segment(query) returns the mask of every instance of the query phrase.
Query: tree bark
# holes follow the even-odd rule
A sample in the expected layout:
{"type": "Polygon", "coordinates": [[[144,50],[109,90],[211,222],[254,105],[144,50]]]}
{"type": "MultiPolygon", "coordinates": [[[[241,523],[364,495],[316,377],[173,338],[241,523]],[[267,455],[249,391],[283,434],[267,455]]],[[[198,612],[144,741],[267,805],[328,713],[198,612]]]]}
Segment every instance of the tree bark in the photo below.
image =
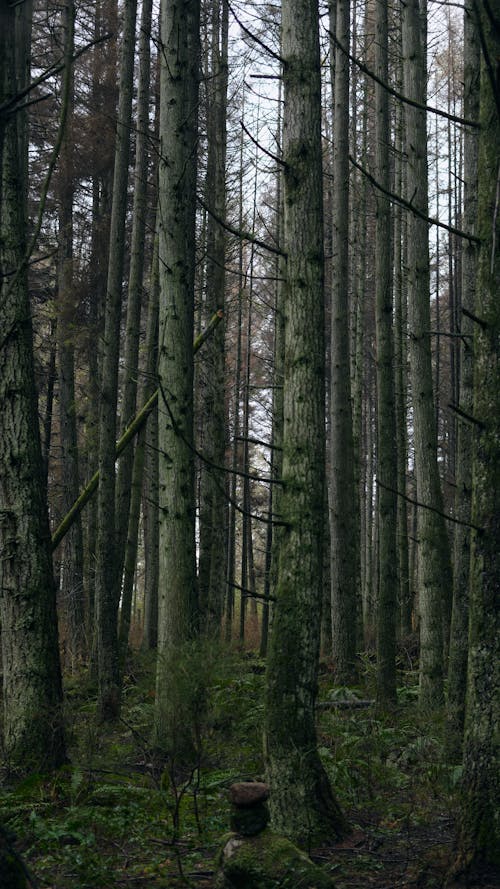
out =
{"type": "Polygon", "coordinates": [[[110,245],[105,312],[103,355],[99,413],[99,466],[96,597],[97,648],[98,660],[98,715],[101,720],[109,720],[118,717],[120,706],[120,683],[117,621],[121,579],[118,575],[116,563],[117,549],[115,499],[115,452],[121,305],[125,242],[125,228],[134,59],[136,4],[135,0],[126,3],[120,65],[120,80],[110,236],[110,245]]]}
{"type": "MultiPolygon", "coordinates": [[[[379,568],[377,610],[377,698],[380,705],[389,706],[396,704],[396,600],[398,576],[397,571],[397,498],[393,482],[397,475],[396,426],[394,380],[394,355],[390,207],[387,195],[379,191],[376,198],[376,320],[378,440],[377,444],[378,460],[377,468],[379,539],[379,568]]],[[[376,120],[375,177],[387,193],[390,188],[389,147],[390,139],[388,92],[377,81],[375,88],[376,120]]],[[[384,84],[388,82],[388,13],[386,0],[376,0],[375,74],[384,84]]]]}
{"type": "MultiPolygon", "coordinates": [[[[225,482],[223,473],[214,467],[224,465],[226,428],[225,391],[225,343],[224,330],[221,326],[204,352],[199,375],[205,380],[202,392],[202,429],[203,451],[209,462],[200,466],[200,538],[199,583],[200,606],[206,617],[207,630],[212,633],[219,631],[223,607],[226,569],[225,482]]],[[[228,60],[228,0],[215,0],[212,10],[211,77],[207,83],[209,102],[207,113],[208,150],[206,184],[206,203],[218,219],[225,219],[226,195],[226,135],[228,60]]],[[[207,224],[207,247],[205,312],[207,320],[219,309],[224,310],[225,274],[225,231],[213,216],[208,213],[207,224]]]]}
{"type": "MultiPolygon", "coordinates": [[[[0,353],[0,566],[4,722],[3,727],[3,749],[7,763],[13,770],[38,772],[58,766],[66,759],[62,712],[62,689],[44,467],[41,450],[33,359],[33,342],[26,267],[26,175],[27,149],[25,112],[19,111],[0,119],[0,151],[2,162],[0,185],[0,326],[2,341],[0,353]]],[[[17,6],[2,4],[0,19],[0,103],[16,96],[29,77],[30,45],[28,41],[31,4],[17,6]],[[27,17],[22,23],[23,41],[15,39],[17,18],[27,17]]]]}
{"type": "MultiPolygon", "coordinates": [[[[349,253],[348,243],[349,195],[349,61],[346,55],[335,47],[334,121],[333,251],[332,266],[331,357],[331,388],[330,403],[331,424],[330,507],[332,606],[332,640],[337,682],[343,683],[351,682],[355,674],[356,642],[356,610],[359,550],[357,535],[356,507],[357,501],[354,472],[354,456],[350,372],[349,282],[348,277],[349,253]]],[[[350,16],[350,0],[338,0],[336,15],[336,35],[343,46],[349,46],[350,16]]]]}
{"type": "MultiPolygon", "coordinates": [[[[136,408],[141,310],[143,299],[143,282],[147,202],[149,110],[151,71],[150,50],[152,11],[152,0],[143,0],[139,33],[139,77],[137,89],[137,109],[135,151],[134,183],[127,308],[124,349],[124,372],[121,408],[121,432],[125,431],[136,412],[136,408]]],[[[117,534],[116,567],[118,583],[121,582],[128,537],[134,458],[134,448],[130,447],[125,452],[118,466],[116,484],[116,512],[117,534]]]]}
{"type": "MultiPolygon", "coordinates": [[[[468,646],[468,611],[470,555],[470,529],[465,525],[457,525],[455,529],[454,550],[454,582],[448,678],[447,715],[447,750],[450,758],[460,758],[464,725],[468,646]]],[[[480,51],[479,38],[473,18],[473,4],[467,3],[464,14],[464,117],[479,120],[479,91],[480,51]]],[[[466,523],[471,521],[473,427],[469,422],[459,419],[457,443],[455,516],[466,523]]],[[[464,135],[464,204],[463,225],[466,230],[475,233],[477,225],[477,185],[478,137],[475,131],[466,128],[464,135]]],[[[467,416],[473,416],[473,322],[467,314],[461,313],[460,330],[463,337],[460,348],[460,367],[459,408],[467,416]]],[[[477,264],[477,245],[471,242],[463,244],[462,271],[462,306],[470,315],[474,313],[477,264]]]]}
{"type": "Polygon", "coordinates": [[[193,355],[196,191],[198,122],[199,53],[199,0],[169,0],[161,5],[161,29],[159,215],[160,304],[159,329],[159,484],[160,518],[159,613],[156,715],[156,742],[176,757],[189,753],[191,700],[180,700],[176,682],[178,675],[175,668],[181,649],[198,630],[195,547],[195,508],[193,442],[193,355]]]}
{"type": "MultiPolygon", "coordinates": [[[[60,157],[59,200],[58,313],[57,337],[58,349],[59,405],[62,473],[63,479],[63,512],[69,509],[78,495],[80,485],[75,392],[75,342],[77,327],[77,308],[73,278],[73,227],[74,171],[73,155],[74,77],[71,61],[74,49],[74,4],[70,2],[64,7],[63,16],[65,59],[71,73],[67,98],[67,118],[66,131],[60,157]]],[[[61,560],[61,578],[60,599],[65,619],[70,663],[73,667],[80,662],[86,650],[84,593],[83,588],[83,541],[81,520],[78,516],[65,540],[61,560]]]]}
{"type": "Polygon", "coordinates": [[[498,72],[490,63],[500,55],[500,6],[497,0],[490,7],[474,2],[474,7],[482,39],[483,56],[481,65],[477,232],[481,240],[476,291],[475,316],[481,321],[475,325],[474,348],[474,431],[472,521],[482,532],[472,531],[471,557],[469,647],[463,782],[463,804],[461,809],[457,868],[472,874],[484,864],[499,868],[500,862],[499,757],[500,689],[500,610],[498,606],[498,594],[500,571],[500,435],[500,304],[498,297],[500,282],[500,254],[498,250],[500,227],[498,210],[500,173],[498,150],[500,142],[500,98],[498,72]]]}
{"type": "Polygon", "coordinates": [[[267,775],[272,789],[270,805],[274,828],[305,844],[318,837],[340,833],[346,827],[318,754],[314,716],[320,637],[322,589],[322,555],[324,516],[324,340],[322,186],[321,141],[321,91],[317,3],[313,0],[285,0],[282,5],[282,39],[284,98],[284,247],[288,258],[285,304],[285,341],[282,520],[286,523],[281,536],[275,608],[268,655],[264,743],[267,775]]]}
{"type": "MultiPolygon", "coordinates": [[[[434,708],[443,704],[443,619],[452,586],[449,543],[443,515],[443,505],[437,461],[437,441],[430,345],[430,299],[428,223],[409,210],[407,219],[408,233],[408,290],[409,346],[412,399],[413,406],[417,499],[427,508],[420,508],[418,518],[418,565],[420,622],[420,701],[422,707],[434,708]]],[[[427,140],[425,111],[408,104],[405,109],[407,172],[407,199],[427,217],[427,140]]],[[[426,88],[425,47],[422,41],[422,31],[425,27],[424,16],[420,12],[418,0],[408,0],[403,7],[403,43],[405,95],[418,102],[425,103],[426,88]]]]}

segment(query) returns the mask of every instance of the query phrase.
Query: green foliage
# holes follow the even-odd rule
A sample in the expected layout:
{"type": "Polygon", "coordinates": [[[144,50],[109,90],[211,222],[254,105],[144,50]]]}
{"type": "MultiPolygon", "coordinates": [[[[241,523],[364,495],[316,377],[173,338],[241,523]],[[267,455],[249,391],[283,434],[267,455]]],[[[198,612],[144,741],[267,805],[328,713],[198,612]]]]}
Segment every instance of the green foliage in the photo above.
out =
{"type": "MultiPolygon", "coordinates": [[[[18,837],[16,843],[41,885],[57,889],[108,889],[132,885],[174,889],[186,879],[203,886],[200,875],[208,873],[229,823],[228,787],[235,781],[263,777],[262,741],[264,662],[252,656],[228,653],[215,645],[208,654],[198,655],[198,671],[205,663],[203,704],[197,715],[198,757],[191,770],[175,770],[152,744],[155,695],[153,658],[139,656],[127,667],[122,721],[104,728],[95,722],[95,690],[83,676],[73,680],[66,701],[72,764],[49,776],[34,774],[14,787],[0,789],[0,821],[18,837]]],[[[351,822],[370,813],[377,820],[379,835],[426,822],[431,807],[452,805],[460,783],[461,768],[442,760],[443,721],[438,717],[423,724],[415,706],[416,675],[408,673],[398,693],[399,710],[388,717],[373,708],[320,710],[318,723],[320,752],[339,799],[351,822]]],[[[370,697],[371,667],[364,669],[368,687],[329,687],[325,676],[322,699],[349,701],[370,697]]],[[[351,866],[361,872],[368,867],[368,857],[360,852],[351,866]]]]}

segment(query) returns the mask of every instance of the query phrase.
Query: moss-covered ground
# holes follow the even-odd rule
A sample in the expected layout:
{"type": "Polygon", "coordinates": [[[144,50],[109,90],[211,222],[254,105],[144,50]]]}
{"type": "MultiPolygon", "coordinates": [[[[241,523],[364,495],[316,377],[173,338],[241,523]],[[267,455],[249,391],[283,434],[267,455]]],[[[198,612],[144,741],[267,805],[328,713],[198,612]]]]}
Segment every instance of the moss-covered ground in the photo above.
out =
{"type": "MultiPolygon", "coordinates": [[[[55,775],[34,775],[17,783],[5,768],[0,793],[0,822],[12,832],[14,846],[32,876],[32,886],[47,889],[175,889],[182,886],[214,887],[214,860],[229,826],[228,786],[235,781],[262,778],[261,731],[265,664],[252,654],[225,654],[204,674],[206,707],[200,707],[196,731],[197,757],[189,767],[178,768],[151,746],[154,705],[154,660],[150,657],[135,655],[128,664],[123,693],[122,719],[111,726],[97,724],[95,717],[95,690],[85,675],[66,680],[67,717],[70,763],[55,775]]],[[[442,886],[452,855],[454,821],[459,809],[460,766],[444,761],[441,716],[425,718],[417,710],[417,678],[410,660],[400,674],[399,707],[392,714],[380,714],[373,705],[358,709],[355,700],[373,697],[373,668],[369,657],[362,661],[360,685],[349,689],[335,687],[328,664],[322,664],[320,700],[326,705],[318,713],[319,746],[338,798],[349,819],[353,832],[341,842],[327,842],[309,852],[335,880],[338,889],[398,889],[403,887],[429,889],[442,886]]],[[[499,885],[493,875],[479,884],[490,889],[499,885]]]]}

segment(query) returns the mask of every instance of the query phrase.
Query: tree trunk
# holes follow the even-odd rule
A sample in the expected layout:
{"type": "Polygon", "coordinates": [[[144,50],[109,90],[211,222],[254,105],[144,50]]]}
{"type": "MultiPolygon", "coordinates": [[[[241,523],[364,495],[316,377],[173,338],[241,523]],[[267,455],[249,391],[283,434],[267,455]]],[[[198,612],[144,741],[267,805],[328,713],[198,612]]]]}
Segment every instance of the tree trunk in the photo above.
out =
{"type": "MultiPolygon", "coordinates": [[[[218,467],[224,466],[225,457],[225,332],[221,325],[205,349],[200,368],[200,375],[204,381],[201,404],[203,452],[208,462],[200,467],[200,539],[199,584],[200,606],[206,617],[207,630],[213,633],[219,631],[223,608],[226,568],[225,489],[224,475],[218,467]]],[[[228,54],[228,0],[216,0],[212,7],[212,50],[211,77],[207,83],[209,102],[207,117],[208,154],[205,198],[207,205],[219,219],[225,219],[226,193],[226,138],[228,54]]],[[[207,247],[205,312],[207,321],[218,309],[224,309],[225,273],[225,232],[219,222],[208,213],[207,224],[207,247]]]]}
{"type": "Polygon", "coordinates": [[[284,95],[284,248],[288,258],[285,305],[285,341],[282,520],[285,524],[281,535],[275,610],[268,655],[265,724],[265,757],[267,774],[272,790],[270,806],[274,828],[303,843],[341,832],[345,825],[317,751],[314,709],[316,697],[321,618],[324,503],[324,332],[321,135],[321,91],[317,4],[312,0],[285,0],[282,5],[282,40],[284,95]]]}
{"type": "MultiPolygon", "coordinates": [[[[334,98],[334,151],[333,232],[331,338],[331,426],[330,505],[333,656],[335,660],[336,679],[340,684],[352,681],[355,673],[356,641],[356,609],[359,548],[357,538],[356,503],[350,373],[349,296],[348,267],[349,258],[348,239],[349,200],[349,61],[345,53],[336,46],[334,98]]],[[[337,0],[336,35],[344,47],[349,47],[350,15],[350,0],[337,0]]]]}
{"type": "MultiPolygon", "coordinates": [[[[386,194],[378,190],[376,198],[376,316],[378,440],[377,444],[378,462],[377,469],[379,537],[379,569],[377,607],[377,697],[379,704],[388,706],[396,704],[396,600],[398,576],[397,571],[397,498],[394,481],[397,477],[396,426],[394,380],[394,358],[390,205],[386,194]]],[[[375,177],[386,193],[390,190],[389,147],[390,137],[388,92],[380,83],[375,83],[376,118],[375,177]]],[[[377,0],[376,7],[375,73],[385,85],[388,81],[388,13],[386,0],[377,0]]]]}
{"type": "Polygon", "coordinates": [[[160,304],[159,325],[159,489],[160,511],[159,620],[156,713],[156,742],[176,757],[189,753],[190,711],[192,701],[180,699],[175,668],[181,649],[196,632],[197,610],[195,547],[195,511],[193,437],[193,355],[197,139],[199,68],[199,0],[167,0],[161,8],[161,35],[159,217],[160,304]]]}
{"type": "MultiPolygon", "coordinates": [[[[3,750],[6,761],[13,770],[39,772],[59,765],[66,759],[62,712],[62,688],[58,646],[56,610],[45,480],[40,440],[33,358],[33,345],[26,265],[26,156],[27,149],[25,112],[18,110],[0,119],[0,154],[2,161],[0,185],[0,326],[2,341],[0,353],[0,538],[0,567],[4,721],[3,728],[3,750]]],[[[0,104],[16,96],[29,77],[28,61],[30,56],[29,31],[31,4],[12,6],[3,3],[0,16],[0,104]],[[16,19],[25,18],[22,29],[26,39],[15,41],[16,19]]]]}
{"type": "MultiPolygon", "coordinates": [[[[470,559],[470,529],[465,525],[455,527],[454,554],[454,590],[451,627],[447,707],[447,750],[450,758],[459,758],[461,754],[465,712],[465,701],[467,674],[469,577],[470,559]]],[[[470,241],[463,244],[462,281],[462,306],[469,314],[462,313],[459,330],[463,336],[461,345],[459,407],[465,418],[473,415],[473,323],[469,315],[474,314],[477,264],[477,246],[470,241]]],[[[479,120],[480,47],[478,34],[473,18],[473,8],[470,2],[464,10],[464,116],[471,120],[479,120]]],[[[473,429],[469,421],[462,419],[458,423],[456,496],[455,501],[456,517],[466,523],[470,522],[471,513],[473,429]]],[[[464,134],[464,203],[463,226],[466,231],[476,232],[477,195],[478,134],[467,128],[464,134]]]]}
{"type": "MultiPolygon", "coordinates": [[[[152,10],[152,0],[143,0],[139,33],[139,77],[137,89],[137,116],[135,150],[134,186],[126,326],[125,331],[123,392],[121,406],[121,432],[123,433],[135,415],[136,407],[141,309],[143,301],[143,282],[147,202],[149,112],[151,72],[150,53],[152,10]]],[[[117,582],[121,582],[128,537],[134,458],[134,447],[129,447],[125,452],[118,466],[116,484],[116,560],[117,582]]]]}
{"type": "MultiPolygon", "coordinates": [[[[60,157],[59,200],[58,315],[57,335],[58,345],[59,400],[61,453],[61,461],[63,480],[63,493],[62,504],[64,513],[70,508],[78,495],[80,486],[75,393],[75,342],[77,327],[77,307],[73,277],[73,202],[74,198],[73,129],[74,79],[71,61],[74,49],[74,5],[71,1],[63,8],[64,22],[65,59],[71,70],[71,80],[69,87],[66,131],[60,157]]],[[[86,650],[84,597],[83,592],[83,541],[81,520],[79,516],[64,541],[61,559],[61,579],[60,598],[66,625],[70,663],[74,667],[80,662],[86,650]]]]}
{"type": "MultiPolygon", "coordinates": [[[[428,231],[428,222],[408,211],[408,288],[409,346],[414,428],[417,499],[423,505],[418,514],[418,565],[420,621],[420,702],[423,707],[433,708],[443,704],[443,619],[452,586],[449,544],[443,513],[443,506],[437,462],[437,442],[430,345],[430,297],[428,231]]],[[[407,172],[407,199],[427,217],[427,143],[425,111],[410,105],[405,106],[407,172]]],[[[403,41],[405,93],[410,99],[426,104],[425,49],[422,42],[423,17],[420,12],[418,0],[409,0],[403,6],[403,41]]]]}
{"type": "Polygon", "coordinates": [[[136,7],[136,0],[130,0],[125,6],[120,68],[120,80],[110,236],[110,246],[105,314],[102,371],[99,413],[99,474],[98,503],[96,603],[98,670],[98,715],[101,720],[116,719],[120,708],[120,688],[118,634],[118,608],[120,596],[120,580],[116,567],[117,547],[115,501],[115,460],[116,420],[122,284],[124,261],[128,167],[133,79],[136,7]]]}
{"type": "Polygon", "coordinates": [[[484,56],[481,66],[477,233],[481,240],[479,255],[475,306],[474,367],[474,432],[472,521],[469,644],[465,741],[464,745],[463,800],[460,819],[458,868],[470,873],[484,864],[498,867],[500,863],[499,752],[500,696],[500,610],[498,606],[498,592],[500,572],[500,362],[500,304],[499,300],[500,270],[498,201],[500,177],[498,150],[500,142],[500,110],[498,72],[491,68],[491,61],[500,56],[500,34],[498,28],[500,6],[498,0],[488,8],[474,3],[481,31],[484,56]]]}

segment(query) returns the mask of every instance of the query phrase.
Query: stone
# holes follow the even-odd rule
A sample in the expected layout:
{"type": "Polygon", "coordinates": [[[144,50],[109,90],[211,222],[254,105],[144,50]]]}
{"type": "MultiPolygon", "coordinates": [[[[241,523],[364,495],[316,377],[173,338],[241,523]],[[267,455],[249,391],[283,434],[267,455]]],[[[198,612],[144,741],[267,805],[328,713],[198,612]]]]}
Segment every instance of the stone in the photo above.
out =
{"type": "Polygon", "coordinates": [[[229,797],[230,801],[234,806],[241,807],[249,807],[266,801],[269,796],[269,786],[263,782],[241,782],[232,784],[229,789],[229,797]]]}
{"type": "Polygon", "coordinates": [[[270,819],[270,815],[266,803],[260,803],[250,806],[238,808],[234,806],[231,813],[231,828],[234,832],[243,836],[252,836],[256,835],[265,829],[270,819]]]}

